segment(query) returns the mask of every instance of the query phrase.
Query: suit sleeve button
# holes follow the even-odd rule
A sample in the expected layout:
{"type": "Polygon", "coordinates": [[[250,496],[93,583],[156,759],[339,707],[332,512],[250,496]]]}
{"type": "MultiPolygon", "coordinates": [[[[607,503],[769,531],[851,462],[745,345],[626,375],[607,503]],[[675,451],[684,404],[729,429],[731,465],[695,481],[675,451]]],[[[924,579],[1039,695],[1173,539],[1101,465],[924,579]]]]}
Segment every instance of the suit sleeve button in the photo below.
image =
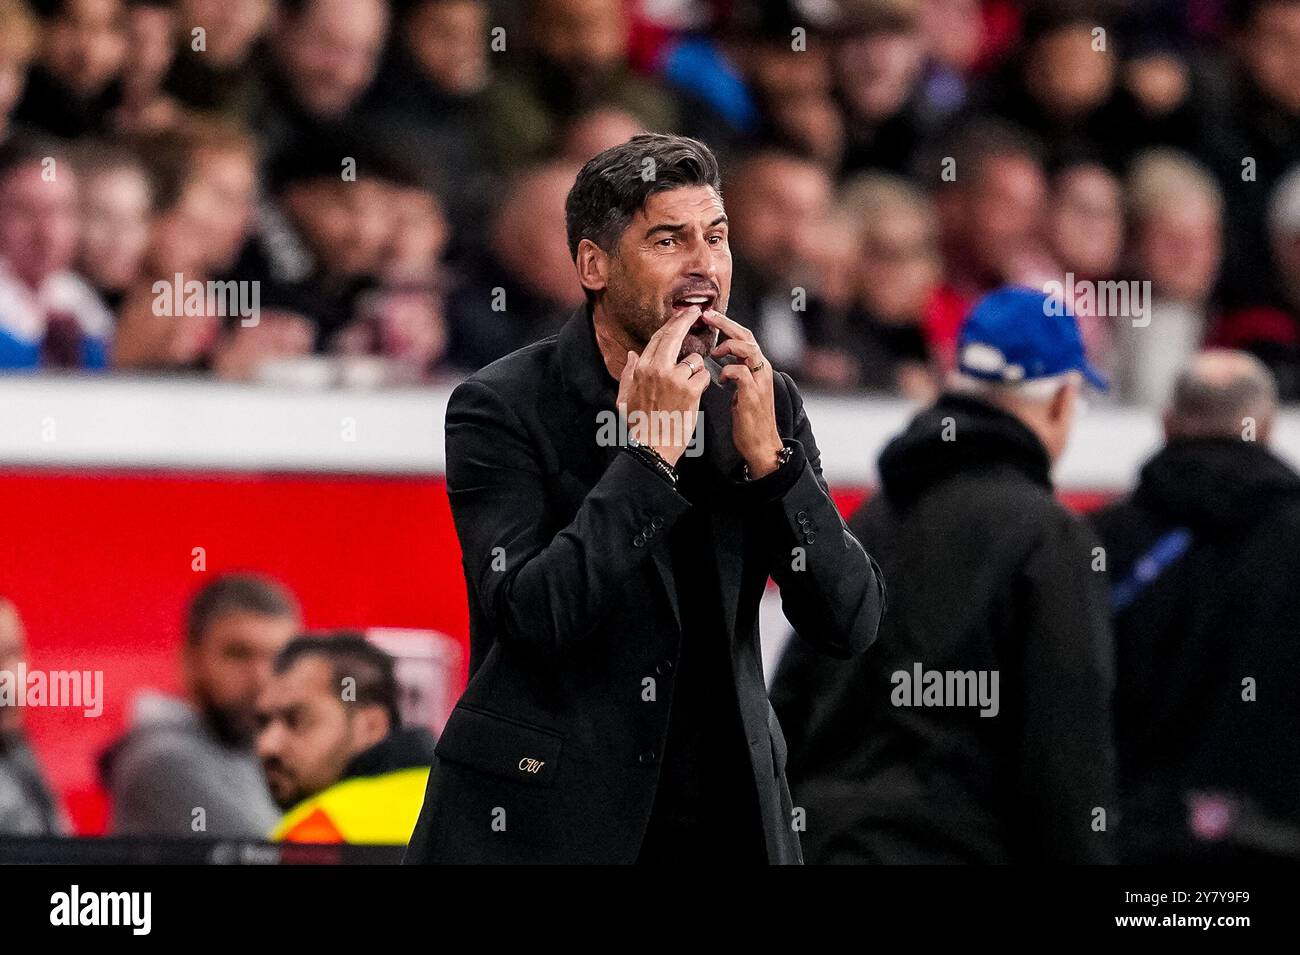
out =
{"type": "Polygon", "coordinates": [[[651,522],[651,526],[656,530],[658,530],[662,528],[664,524],[663,518],[658,516],[654,516],[651,522]]]}
{"type": "Polygon", "coordinates": [[[652,765],[655,761],[656,757],[654,751],[644,751],[638,757],[638,762],[642,765],[652,765]]]}
{"type": "Polygon", "coordinates": [[[810,531],[804,535],[804,541],[809,544],[811,544],[815,542],[817,536],[815,532],[810,531]]]}
{"type": "Polygon", "coordinates": [[[638,534],[632,541],[634,547],[643,547],[645,543],[645,539],[642,535],[638,534]]]}
{"type": "Polygon", "coordinates": [[[801,510],[797,512],[796,518],[800,524],[807,523],[808,517],[806,510],[801,510]]]}

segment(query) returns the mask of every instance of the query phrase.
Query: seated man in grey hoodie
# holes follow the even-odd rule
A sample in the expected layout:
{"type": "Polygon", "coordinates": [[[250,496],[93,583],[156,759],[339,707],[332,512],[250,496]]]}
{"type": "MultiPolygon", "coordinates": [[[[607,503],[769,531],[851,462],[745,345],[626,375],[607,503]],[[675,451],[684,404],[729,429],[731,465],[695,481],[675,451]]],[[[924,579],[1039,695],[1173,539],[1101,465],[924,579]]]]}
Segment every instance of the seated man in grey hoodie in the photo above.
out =
{"type": "MultiPolygon", "coordinates": [[[[0,695],[0,836],[47,836],[64,834],[68,829],[67,821],[42,773],[23,727],[23,707],[6,705],[0,695]]],[[[26,635],[20,616],[12,602],[0,595],[0,682],[11,681],[26,658],[26,635]]]]}
{"type": "Polygon", "coordinates": [[[274,658],[301,626],[297,602],[285,588],[262,577],[232,574],[214,580],[196,595],[189,608],[182,659],[186,699],[145,692],[135,702],[131,728],[101,756],[101,773],[111,798],[110,834],[211,838],[264,838],[281,815],[271,797],[253,746],[257,727],[255,702],[271,676],[274,658]]]}

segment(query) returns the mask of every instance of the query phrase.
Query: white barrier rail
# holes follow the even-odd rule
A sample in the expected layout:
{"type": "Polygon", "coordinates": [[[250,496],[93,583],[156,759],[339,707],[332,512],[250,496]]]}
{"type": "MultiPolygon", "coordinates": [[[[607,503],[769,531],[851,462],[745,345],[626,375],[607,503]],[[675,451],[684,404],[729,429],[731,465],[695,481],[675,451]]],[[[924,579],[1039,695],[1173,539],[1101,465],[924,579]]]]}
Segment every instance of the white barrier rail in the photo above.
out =
{"type": "MultiPolygon", "coordinates": [[[[20,375],[0,377],[0,466],[423,475],[441,474],[444,467],[443,418],[452,385],[390,390],[301,390],[232,384],[198,379],[20,375]]],[[[1158,416],[1145,410],[1094,407],[1084,416],[1055,477],[1062,488],[1083,491],[1118,491],[1128,488],[1142,462],[1160,445],[1158,416]]],[[[915,409],[902,401],[857,399],[809,395],[805,399],[830,483],[867,487],[876,483],[875,461],[884,443],[904,426],[915,409]]],[[[1283,456],[1300,465],[1300,411],[1287,411],[1279,423],[1274,443],[1283,456]]]]}

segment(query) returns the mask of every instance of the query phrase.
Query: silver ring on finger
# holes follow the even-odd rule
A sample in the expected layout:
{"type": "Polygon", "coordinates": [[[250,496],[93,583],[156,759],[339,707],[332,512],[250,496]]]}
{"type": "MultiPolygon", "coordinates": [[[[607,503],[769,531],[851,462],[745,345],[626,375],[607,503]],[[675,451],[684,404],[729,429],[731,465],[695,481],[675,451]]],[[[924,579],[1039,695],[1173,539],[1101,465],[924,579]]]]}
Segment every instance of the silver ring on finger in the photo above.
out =
{"type": "Polygon", "coordinates": [[[697,364],[691,361],[690,358],[685,358],[679,364],[685,364],[690,370],[691,378],[699,371],[703,363],[697,364]]]}

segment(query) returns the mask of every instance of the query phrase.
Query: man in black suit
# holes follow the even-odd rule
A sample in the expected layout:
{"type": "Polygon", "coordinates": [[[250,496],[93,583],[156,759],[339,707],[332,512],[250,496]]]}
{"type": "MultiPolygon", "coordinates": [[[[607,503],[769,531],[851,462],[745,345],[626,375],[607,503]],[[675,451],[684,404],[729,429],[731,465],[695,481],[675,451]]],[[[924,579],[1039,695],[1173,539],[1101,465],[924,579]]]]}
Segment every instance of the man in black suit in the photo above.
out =
{"type": "Polygon", "coordinates": [[[407,862],[800,862],[801,813],[793,806],[784,777],[785,743],[765,691],[758,640],[757,610],[769,574],[779,584],[786,615],[800,636],[837,657],[863,651],[875,638],[885,600],[879,570],[844,524],[821,478],[819,454],[795,384],[769,366],[749,330],[725,317],[732,269],[717,164],[707,146],[679,136],[641,135],[596,156],[578,174],[566,205],[569,248],[589,301],[558,334],[490,364],[456,389],[447,410],[447,482],[467,579],[471,629],[470,680],[442,735],[407,862]]]}

